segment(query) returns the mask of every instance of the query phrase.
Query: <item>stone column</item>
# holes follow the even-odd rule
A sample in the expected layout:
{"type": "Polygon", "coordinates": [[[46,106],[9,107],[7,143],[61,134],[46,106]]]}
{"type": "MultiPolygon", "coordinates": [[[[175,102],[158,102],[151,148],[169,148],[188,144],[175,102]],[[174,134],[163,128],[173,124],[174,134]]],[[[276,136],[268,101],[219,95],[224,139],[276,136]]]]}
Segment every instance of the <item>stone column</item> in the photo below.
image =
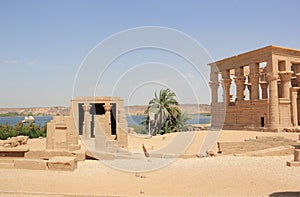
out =
{"type": "Polygon", "coordinates": [[[291,82],[290,82],[292,75],[293,72],[291,71],[280,71],[279,73],[281,81],[281,96],[282,98],[286,98],[289,99],[290,97],[290,86],[291,82]]]}
{"type": "MultiPolygon", "coordinates": [[[[272,128],[277,129],[279,125],[279,114],[278,97],[278,88],[277,90],[278,84],[278,75],[274,74],[275,73],[271,73],[268,75],[269,89],[269,127],[272,128]]],[[[277,66],[276,62],[268,62],[268,64],[271,64],[269,63],[273,64],[273,68],[277,66]]]]}
{"type": "Polygon", "coordinates": [[[256,100],[260,99],[259,98],[259,65],[258,63],[254,63],[249,65],[250,69],[250,73],[249,77],[251,85],[250,98],[251,101],[256,100]]]}
{"type": "Polygon", "coordinates": [[[111,113],[112,105],[109,104],[107,105],[108,104],[104,105],[105,112],[106,122],[105,128],[105,132],[109,137],[111,134],[111,113]]]}
{"type": "Polygon", "coordinates": [[[91,119],[90,110],[92,105],[91,105],[87,103],[86,103],[81,107],[83,107],[84,113],[83,131],[83,137],[87,139],[90,138],[91,138],[91,119]]]}
{"type": "Polygon", "coordinates": [[[268,86],[268,82],[266,81],[261,81],[260,84],[262,91],[262,99],[267,99],[268,97],[268,91],[267,90],[268,86]]]}
{"type": "Polygon", "coordinates": [[[245,77],[243,71],[243,67],[238,67],[240,68],[235,69],[235,74],[236,76],[234,80],[236,84],[236,89],[237,101],[244,101],[244,97],[245,83],[245,77]]]}
{"type": "Polygon", "coordinates": [[[216,104],[217,102],[218,104],[218,92],[219,82],[217,81],[210,81],[209,84],[211,89],[211,93],[212,105],[216,104]]]}
{"type": "Polygon", "coordinates": [[[292,122],[294,127],[298,126],[298,120],[297,105],[297,97],[298,91],[300,88],[298,87],[294,87],[292,88],[291,89],[291,93],[292,109],[292,122]]]}
{"type": "Polygon", "coordinates": [[[211,66],[210,76],[210,80],[209,84],[211,88],[211,99],[212,105],[218,103],[218,89],[219,85],[218,78],[218,72],[219,74],[217,67],[215,66],[211,66]]]}
{"type": "Polygon", "coordinates": [[[228,106],[230,102],[230,91],[231,79],[224,79],[222,80],[223,92],[223,101],[226,107],[227,106],[228,106]]]}
{"type": "Polygon", "coordinates": [[[223,94],[223,101],[225,106],[228,106],[230,102],[230,84],[231,86],[230,71],[228,70],[226,70],[221,72],[222,76],[222,80],[223,94]]]}

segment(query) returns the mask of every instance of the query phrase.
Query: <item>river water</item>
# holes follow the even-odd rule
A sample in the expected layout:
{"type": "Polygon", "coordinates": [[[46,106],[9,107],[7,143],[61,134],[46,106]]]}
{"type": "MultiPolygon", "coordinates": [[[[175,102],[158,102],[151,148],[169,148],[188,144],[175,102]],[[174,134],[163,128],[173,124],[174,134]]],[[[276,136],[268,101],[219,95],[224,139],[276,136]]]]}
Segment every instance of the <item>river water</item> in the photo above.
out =
{"type": "MultiPolygon", "coordinates": [[[[196,115],[192,115],[192,119],[186,122],[189,124],[206,124],[210,123],[211,119],[211,116],[204,116],[197,114],[196,115]]],[[[127,121],[129,126],[132,125],[139,125],[145,118],[145,116],[141,115],[127,115],[126,118],[127,121]]],[[[25,118],[23,117],[0,117],[0,124],[14,125],[18,122],[22,121],[25,118]]],[[[35,118],[35,122],[34,124],[43,126],[45,123],[49,122],[54,118],[51,116],[37,116],[33,118],[35,118]]]]}

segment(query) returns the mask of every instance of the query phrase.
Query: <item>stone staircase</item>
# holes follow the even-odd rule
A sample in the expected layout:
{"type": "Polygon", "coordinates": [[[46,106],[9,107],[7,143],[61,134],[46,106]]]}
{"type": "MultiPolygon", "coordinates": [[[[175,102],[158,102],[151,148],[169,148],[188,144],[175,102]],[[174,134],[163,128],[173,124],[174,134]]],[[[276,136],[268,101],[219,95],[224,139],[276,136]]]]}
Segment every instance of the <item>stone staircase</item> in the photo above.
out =
{"type": "Polygon", "coordinates": [[[0,147],[0,169],[19,169],[42,170],[51,170],[70,171],[74,171],[77,167],[77,162],[85,160],[85,150],[83,149],[72,151],[61,149],[45,149],[37,150],[39,149],[30,150],[27,145],[20,145],[13,148],[8,148],[0,147]]]}

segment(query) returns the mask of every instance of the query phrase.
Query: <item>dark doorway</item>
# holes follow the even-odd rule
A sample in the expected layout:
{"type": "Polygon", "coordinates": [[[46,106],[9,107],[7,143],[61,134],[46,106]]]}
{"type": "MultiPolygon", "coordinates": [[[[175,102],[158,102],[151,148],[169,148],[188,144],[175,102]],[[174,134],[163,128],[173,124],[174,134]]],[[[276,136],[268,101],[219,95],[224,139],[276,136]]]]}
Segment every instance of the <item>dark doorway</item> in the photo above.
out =
{"type": "Polygon", "coordinates": [[[111,114],[111,135],[116,135],[116,103],[114,103],[110,104],[112,105],[111,114]]]}
{"type": "Polygon", "coordinates": [[[105,105],[104,103],[95,103],[94,105],[93,103],[93,107],[95,111],[94,115],[95,114],[97,115],[101,115],[105,114],[104,104],[105,105]]]}
{"type": "Polygon", "coordinates": [[[265,126],[264,117],[261,117],[261,127],[264,127],[265,126]]]}
{"type": "Polygon", "coordinates": [[[79,103],[78,106],[78,120],[79,118],[78,127],[79,135],[82,135],[83,133],[83,126],[84,116],[83,103],[79,103]]]}
{"type": "MultiPolygon", "coordinates": [[[[92,103],[91,112],[92,115],[91,120],[92,118],[91,123],[92,137],[95,137],[94,133],[95,121],[95,115],[103,115],[105,114],[105,110],[104,107],[105,103],[94,103],[93,105],[92,103]]],[[[111,135],[116,135],[116,103],[112,103],[111,115],[110,119],[111,121],[111,135]]],[[[81,134],[82,132],[82,124],[84,117],[85,116],[82,116],[81,125],[81,134]]],[[[82,115],[83,113],[82,105],[81,103],[82,115]]]]}

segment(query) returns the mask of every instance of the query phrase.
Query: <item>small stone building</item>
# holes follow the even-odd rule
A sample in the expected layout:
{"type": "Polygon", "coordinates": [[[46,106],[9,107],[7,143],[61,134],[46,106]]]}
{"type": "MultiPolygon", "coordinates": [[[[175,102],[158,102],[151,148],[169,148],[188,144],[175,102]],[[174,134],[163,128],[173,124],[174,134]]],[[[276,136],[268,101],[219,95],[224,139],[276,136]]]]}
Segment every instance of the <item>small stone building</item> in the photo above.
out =
{"type": "Polygon", "coordinates": [[[208,64],[211,68],[210,77],[212,117],[212,127],[216,127],[226,129],[260,129],[272,131],[279,131],[285,128],[298,126],[300,122],[300,98],[299,94],[300,80],[300,50],[287,48],[276,46],[269,46],[262,48],[224,59],[219,61],[208,64]],[[224,96],[219,98],[220,93],[224,96]]]}
{"type": "Polygon", "coordinates": [[[128,130],[124,106],[124,101],[119,97],[78,97],[71,100],[70,115],[73,119],[78,132],[81,137],[86,140],[90,139],[94,139],[96,148],[97,150],[104,151],[103,148],[107,147],[108,143],[113,143],[122,148],[127,147],[128,143],[127,138],[127,132],[128,130]]]}

